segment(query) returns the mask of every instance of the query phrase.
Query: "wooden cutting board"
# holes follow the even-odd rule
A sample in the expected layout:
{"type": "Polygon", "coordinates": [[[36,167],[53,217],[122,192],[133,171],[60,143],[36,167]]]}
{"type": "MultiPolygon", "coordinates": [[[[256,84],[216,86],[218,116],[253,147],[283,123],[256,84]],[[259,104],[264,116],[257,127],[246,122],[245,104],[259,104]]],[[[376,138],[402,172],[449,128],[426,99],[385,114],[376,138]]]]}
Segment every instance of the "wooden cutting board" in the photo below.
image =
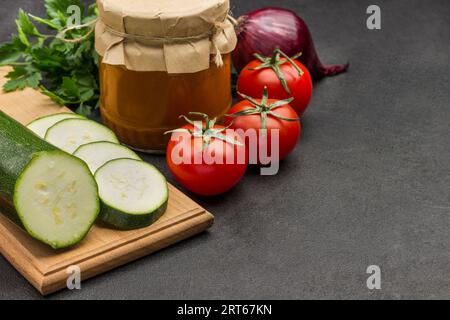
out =
{"type": "MultiPolygon", "coordinates": [[[[201,232],[210,227],[213,222],[213,216],[185,195],[172,186],[169,186],[170,191],[168,208],[163,217],[150,227],[132,231],[119,231],[107,228],[99,222],[93,227],[84,241],[74,248],[62,251],[56,251],[40,243],[29,236],[0,213],[0,252],[41,294],[45,295],[65,288],[68,276],[67,271],[70,266],[77,265],[81,270],[81,279],[85,280],[156,251],[201,232]]],[[[23,91],[6,94],[0,91],[0,109],[20,122],[26,124],[39,117],[60,112],[70,112],[70,110],[56,105],[48,98],[35,90],[27,89],[23,91]]],[[[5,81],[4,77],[9,69],[0,67],[0,88],[5,81]]]]}

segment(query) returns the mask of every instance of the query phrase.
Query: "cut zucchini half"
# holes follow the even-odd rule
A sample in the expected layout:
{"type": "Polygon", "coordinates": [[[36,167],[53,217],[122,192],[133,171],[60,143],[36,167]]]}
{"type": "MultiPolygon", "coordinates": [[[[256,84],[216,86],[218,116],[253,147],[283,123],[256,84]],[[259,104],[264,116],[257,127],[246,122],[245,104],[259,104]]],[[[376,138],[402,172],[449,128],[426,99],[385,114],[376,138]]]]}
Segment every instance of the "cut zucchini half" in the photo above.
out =
{"type": "Polygon", "coordinates": [[[58,113],[60,114],[55,114],[47,116],[42,117],[35,120],[28,124],[27,127],[29,129],[39,136],[39,137],[44,138],[47,131],[52,126],[60,121],[67,119],[71,119],[75,118],[82,119],[86,118],[82,116],[74,113],[58,113]]]}
{"type": "Polygon", "coordinates": [[[117,144],[110,142],[101,141],[87,144],[81,146],[72,154],[75,156],[83,160],[89,167],[92,173],[95,173],[97,170],[99,168],[109,161],[117,159],[125,158],[137,160],[141,160],[139,156],[128,148],[122,145],[117,144]]]}
{"type": "Polygon", "coordinates": [[[24,227],[31,236],[57,249],[69,247],[79,242],[85,237],[99,214],[100,208],[97,185],[86,164],[82,161],[64,152],[58,150],[40,152],[35,154],[18,178],[14,188],[14,206],[24,227]]]}
{"type": "Polygon", "coordinates": [[[164,176],[153,166],[142,161],[127,159],[117,159],[108,162],[97,170],[95,178],[99,187],[99,195],[102,202],[102,209],[99,217],[105,222],[119,229],[128,230],[142,228],[148,226],[161,217],[166,210],[169,196],[167,182],[164,176]]]}
{"type": "Polygon", "coordinates": [[[83,119],[67,119],[59,122],[49,128],[45,136],[45,140],[46,140],[57,147],[67,152],[72,154],[76,149],[82,145],[89,143],[101,141],[106,141],[114,143],[120,143],[113,131],[102,125],[94,121],[83,119]]]}

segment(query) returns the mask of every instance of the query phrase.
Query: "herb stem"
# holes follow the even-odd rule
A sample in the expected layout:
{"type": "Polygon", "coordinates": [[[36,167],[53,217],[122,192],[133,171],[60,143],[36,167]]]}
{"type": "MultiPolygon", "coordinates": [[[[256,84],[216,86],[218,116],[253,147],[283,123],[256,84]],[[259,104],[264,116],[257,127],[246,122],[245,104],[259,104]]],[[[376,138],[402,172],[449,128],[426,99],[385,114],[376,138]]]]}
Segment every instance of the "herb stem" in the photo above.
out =
{"type": "Polygon", "coordinates": [[[1,64],[0,65],[1,66],[26,66],[30,64],[31,63],[25,62],[7,62],[9,63],[1,64]]]}

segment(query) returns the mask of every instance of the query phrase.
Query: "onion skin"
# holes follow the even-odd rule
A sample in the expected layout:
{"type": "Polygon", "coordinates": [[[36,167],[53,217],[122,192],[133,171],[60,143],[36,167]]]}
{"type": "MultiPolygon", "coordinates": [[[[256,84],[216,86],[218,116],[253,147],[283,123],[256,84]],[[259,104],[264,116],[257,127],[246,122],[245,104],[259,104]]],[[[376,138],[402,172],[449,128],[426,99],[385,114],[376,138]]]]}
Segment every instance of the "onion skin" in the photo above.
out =
{"type": "Polygon", "coordinates": [[[302,51],[302,55],[298,60],[306,66],[310,72],[313,79],[318,80],[324,77],[332,76],[344,72],[348,69],[349,64],[339,65],[323,65],[318,56],[312,38],[311,34],[305,22],[293,11],[281,8],[272,7],[268,7],[251,12],[239,18],[237,28],[238,43],[236,49],[233,53],[233,62],[236,69],[239,73],[250,61],[254,60],[254,53],[258,53],[266,56],[270,56],[276,47],[280,47],[281,50],[289,56],[293,56],[302,51]]]}

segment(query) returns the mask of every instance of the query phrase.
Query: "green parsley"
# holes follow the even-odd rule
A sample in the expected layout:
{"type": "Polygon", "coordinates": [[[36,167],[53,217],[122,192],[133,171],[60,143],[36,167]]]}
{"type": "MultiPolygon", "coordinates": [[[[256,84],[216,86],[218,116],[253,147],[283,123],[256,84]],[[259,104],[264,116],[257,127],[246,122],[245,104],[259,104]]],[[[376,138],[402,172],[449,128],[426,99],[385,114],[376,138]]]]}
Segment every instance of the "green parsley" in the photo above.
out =
{"type": "MultiPolygon", "coordinates": [[[[27,87],[38,89],[57,103],[61,105],[66,105],[72,108],[78,113],[88,116],[92,110],[99,107],[98,56],[94,47],[94,35],[92,34],[86,39],[80,42],[73,43],[64,41],[56,36],[69,26],[69,15],[67,11],[68,7],[76,4],[84,14],[86,7],[78,0],[45,0],[45,6],[48,17],[42,18],[25,13],[21,8],[16,20],[17,34],[12,36],[9,42],[0,45],[0,66],[10,66],[14,69],[7,74],[8,81],[3,88],[6,92],[22,90],[27,87]],[[40,29],[47,29],[49,34],[42,33],[40,29]]],[[[87,13],[81,20],[82,24],[88,23],[96,19],[98,15],[97,7],[94,3],[87,8],[87,13]]],[[[66,39],[76,39],[85,36],[90,30],[89,28],[69,30],[65,35],[66,39]]]]}

